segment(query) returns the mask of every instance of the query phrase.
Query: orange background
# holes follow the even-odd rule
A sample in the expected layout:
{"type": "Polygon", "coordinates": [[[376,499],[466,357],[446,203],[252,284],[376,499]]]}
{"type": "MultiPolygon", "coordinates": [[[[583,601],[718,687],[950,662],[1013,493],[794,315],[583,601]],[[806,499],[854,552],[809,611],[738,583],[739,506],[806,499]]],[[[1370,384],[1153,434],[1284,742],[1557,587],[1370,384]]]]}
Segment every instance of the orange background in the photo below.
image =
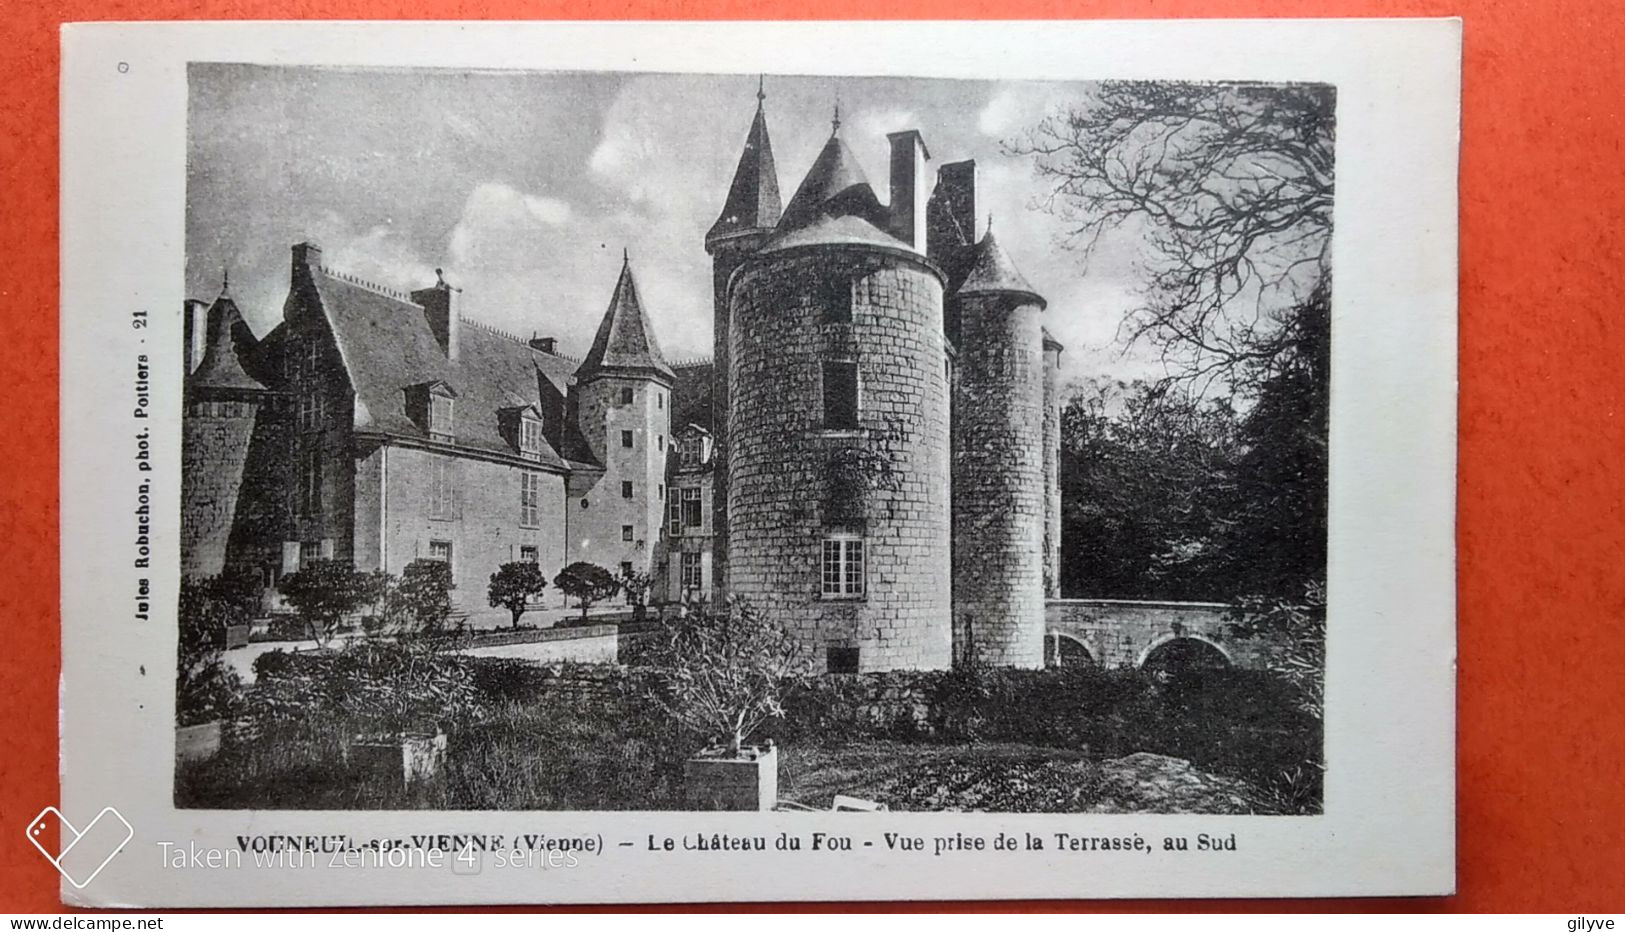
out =
{"type": "MultiPolygon", "coordinates": [[[[57,797],[58,528],[58,26],[63,21],[215,18],[612,19],[866,18],[1121,18],[1220,16],[1464,16],[1465,25],[1461,223],[1461,371],[1458,546],[1460,602],[1458,896],[1431,900],[1071,903],[1025,903],[1022,909],[1364,909],[1586,912],[1625,911],[1625,470],[1625,265],[1619,224],[1625,223],[1625,86],[1624,9],[1607,0],[1208,0],[1100,0],[1090,4],[1035,0],[837,0],[748,3],[741,0],[410,0],[156,0],[75,0],[55,5],[38,0],[7,5],[0,132],[0,399],[8,416],[0,431],[0,885],[0,911],[58,911],[57,874],[22,838],[27,819],[57,797]]],[[[1015,904],[933,904],[924,908],[1002,909],[1015,904]]]]}

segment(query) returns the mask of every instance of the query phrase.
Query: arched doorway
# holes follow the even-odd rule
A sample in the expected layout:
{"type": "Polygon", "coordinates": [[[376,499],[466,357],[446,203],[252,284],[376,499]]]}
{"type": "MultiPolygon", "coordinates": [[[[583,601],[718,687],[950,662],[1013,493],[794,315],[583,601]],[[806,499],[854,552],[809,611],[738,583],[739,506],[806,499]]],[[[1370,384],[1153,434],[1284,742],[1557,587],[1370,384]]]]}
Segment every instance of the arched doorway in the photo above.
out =
{"type": "Polygon", "coordinates": [[[1045,639],[1045,668],[1064,667],[1091,666],[1096,665],[1096,660],[1084,642],[1070,635],[1052,632],[1045,639]]]}
{"type": "Polygon", "coordinates": [[[1168,637],[1150,647],[1140,661],[1140,667],[1152,673],[1176,675],[1183,675],[1202,671],[1229,668],[1232,664],[1230,658],[1222,648],[1203,638],[1185,635],[1168,637]]]}

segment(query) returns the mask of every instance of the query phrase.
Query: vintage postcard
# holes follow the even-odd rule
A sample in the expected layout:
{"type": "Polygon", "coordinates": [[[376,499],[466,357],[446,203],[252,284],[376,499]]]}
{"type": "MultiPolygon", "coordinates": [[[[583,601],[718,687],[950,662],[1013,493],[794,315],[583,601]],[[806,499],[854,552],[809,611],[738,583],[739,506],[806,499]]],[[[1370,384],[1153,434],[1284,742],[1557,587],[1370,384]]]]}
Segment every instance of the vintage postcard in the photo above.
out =
{"type": "Polygon", "coordinates": [[[1441,894],[1453,890],[1455,288],[1460,22],[1427,20],[1113,23],[261,24],[79,25],[64,30],[62,395],[63,800],[35,824],[74,904],[168,906],[1441,894]]]}

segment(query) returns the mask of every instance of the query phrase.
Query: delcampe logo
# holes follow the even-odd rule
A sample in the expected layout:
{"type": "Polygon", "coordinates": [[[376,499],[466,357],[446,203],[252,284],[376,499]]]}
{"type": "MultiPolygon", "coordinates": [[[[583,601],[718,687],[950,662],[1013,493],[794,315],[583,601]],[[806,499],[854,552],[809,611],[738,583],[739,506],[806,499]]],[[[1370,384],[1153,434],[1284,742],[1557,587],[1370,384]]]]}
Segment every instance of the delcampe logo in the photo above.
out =
{"type": "Polygon", "coordinates": [[[31,822],[26,834],[33,844],[75,888],[84,889],[133,837],[133,829],[120,813],[112,807],[105,808],[82,830],[76,829],[55,806],[46,806],[31,822]],[[62,843],[61,854],[53,855],[46,847],[47,832],[53,820],[58,824],[62,843]]]}

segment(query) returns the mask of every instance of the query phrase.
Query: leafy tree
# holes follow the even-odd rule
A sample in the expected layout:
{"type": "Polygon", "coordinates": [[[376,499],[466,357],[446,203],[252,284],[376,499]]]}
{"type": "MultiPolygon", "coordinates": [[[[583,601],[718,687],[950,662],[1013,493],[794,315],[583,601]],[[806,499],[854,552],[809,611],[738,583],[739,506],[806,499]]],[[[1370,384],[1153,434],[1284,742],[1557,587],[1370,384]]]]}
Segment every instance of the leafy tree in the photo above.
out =
{"type": "Polygon", "coordinates": [[[612,597],[619,591],[620,585],[610,571],[598,565],[582,561],[577,561],[566,566],[554,579],[554,584],[565,596],[578,600],[582,612],[581,619],[584,624],[587,620],[589,607],[593,604],[612,597]]]}
{"type": "Polygon", "coordinates": [[[488,590],[488,602],[491,607],[505,607],[511,614],[513,627],[517,629],[521,617],[528,607],[529,601],[543,592],[547,584],[544,574],[533,561],[513,561],[501,565],[497,571],[491,575],[488,590]]]}
{"type": "Polygon", "coordinates": [[[1076,385],[1063,407],[1061,465],[1063,539],[1062,588],[1069,595],[1122,598],[1210,599],[1228,597],[1228,587],[1218,574],[1219,547],[1225,520],[1222,509],[1234,479],[1230,471],[1238,454],[1237,419],[1227,400],[1201,401],[1176,386],[1095,381],[1076,385]]]}
{"type": "Polygon", "coordinates": [[[177,612],[179,635],[176,692],[178,724],[195,724],[229,717],[240,703],[242,687],[240,678],[221,655],[226,626],[248,623],[258,611],[263,589],[256,573],[245,571],[227,573],[205,579],[182,579],[177,612]]]}
{"type": "Polygon", "coordinates": [[[780,624],[748,608],[742,601],[732,600],[724,607],[698,605],[680,616],[663,621],[663,635],[651,652],[651,661],[659,670],[660,689],[650,697],[678,722],[710,740],[726,746],[734,758],[739,756],[744,742],[769,719],[784,716],[781,700],[792,678],[805,670],[798,641],[780,624]]]}
{"type": "Polygon", "coordinates": [[[624,569],[617,577],[618,585],[626,594],[633,611],[634,621],[643,621],[646,616],[648,596],[653,584],[653,579],[649,573],[631,569],[624,569]]]}
{"type": "Polygon", "coordinates": [[[1145,302],[1124,321],[1128,337],[1155,345],[1171,368],[1169,379],[1205,387],[1217,380],[1249,393],[1247,381],[1274,375],[1281,354],[1288,353],[1296,316],[1313,290],[1329,285],[1334,169],[1335,89],[1329,86],[1115,81],[1102,83],[1087,99],[1065,108],[1006,146],[1010,152],[1033,156],[1037,173],[1051,183],[1052,194],[1040,206],[1065,221],[1086,262],[1109,232],[1122,228],[1142,244],[1139,258],[1146,274],[1145,302]]]}
{"type": "Polygon", "coordinates": [[[385,599],[387,616],[398,623],[403,631],[414,634],[438,634],[452,610],[450,592],[455,589],[449,564],[443,560],[417,559],[406,565],[400,578],[391,588],[385,599]]]}
{"type": "Polygon", "coordinates": [[[342,620],[376,598],[376,588],[371,574],[358,572],[347,563],[331,560],[316,560],[300,570],[283,578],[279,588],[282,595],[301,617],[312,640],[320,647],[325,647],[342,620]]]}

